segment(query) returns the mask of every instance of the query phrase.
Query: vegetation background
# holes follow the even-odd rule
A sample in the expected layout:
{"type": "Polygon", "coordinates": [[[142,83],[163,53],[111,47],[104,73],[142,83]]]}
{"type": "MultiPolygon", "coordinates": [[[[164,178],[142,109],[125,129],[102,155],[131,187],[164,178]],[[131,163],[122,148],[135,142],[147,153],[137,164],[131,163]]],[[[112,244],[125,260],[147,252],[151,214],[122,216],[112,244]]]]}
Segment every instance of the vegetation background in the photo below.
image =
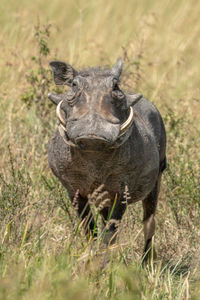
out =
{"type": "Polygon", "coordinates": [[[0,293],[0,299],[171,299],[200,299],[200,196],[200,158],[199,154],[200,136],[200,65],[199,61],[200,45],[200,1],[173,0],[169,1],[145,0],[108,1],[104,0],[60,0],[54,1],[0,0],[0,43],[1,47],[0,64],[1,102],[0,115],[0,293]],[[164,174],[156,217],[157,225],[155,244],[157,251],[157,260],[145,269],[140,268],[143,245],[141,202],[128,208],[120,228],[119,240],[116,246],[109,250],[110,261],[103,269],[101,262],[104,255],[99,246],[100,237],[95,244],[85,237],[75,213],[67,198],[66,192],[50,172],[47,160],[48,142],[56,126],[55,108],[47,98],[47,92],[56,90],[48,64],[53,59],[65,60],[77,68],[95,65],[113,65],[119,55],[123,58],[125,65],[122,83],[123,88],[140,92],[157,106],[163,115],[166,126],[168,139],[168,167],[164,174]]]}

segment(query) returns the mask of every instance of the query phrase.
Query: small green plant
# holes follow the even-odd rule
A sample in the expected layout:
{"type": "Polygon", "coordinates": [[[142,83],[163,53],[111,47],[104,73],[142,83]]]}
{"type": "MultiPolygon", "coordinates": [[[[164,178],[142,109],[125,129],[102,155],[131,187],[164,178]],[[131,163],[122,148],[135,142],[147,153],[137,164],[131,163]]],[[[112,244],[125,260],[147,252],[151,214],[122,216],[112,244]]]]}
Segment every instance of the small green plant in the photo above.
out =
{"type": "Polygon", "coordinates": [[[50,53],[50,49],[48,44],[50,36],[50,32],[51,24],[41,26],[38,20],[38,24],[35,27],[34,39],[37,46],[37,53],[31,59],[33,64],[33,68],[29,70],[28,74],[26,75],[26,79],[28,84],[28,88],[21,96],[21,100],[26,104],[28,109],[35,105],[35,109],[37,114],[41,119],[45,119],[45,117],[49,115],[50,109],[53,104],[49,100],[47,96],[50,89],[50,85],[52,84],[52,78],[50,68],[46,67],[50,53]]]}

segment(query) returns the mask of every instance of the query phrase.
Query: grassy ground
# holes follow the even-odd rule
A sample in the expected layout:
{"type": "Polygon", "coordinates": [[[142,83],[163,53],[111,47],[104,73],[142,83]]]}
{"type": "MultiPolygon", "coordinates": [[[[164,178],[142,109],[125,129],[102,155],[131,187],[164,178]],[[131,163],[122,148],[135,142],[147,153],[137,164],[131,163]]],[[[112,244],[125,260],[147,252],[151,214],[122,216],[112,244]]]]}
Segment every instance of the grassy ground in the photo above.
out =
{"type": "Polygon", "coordinates": [[[1,96],[0,125],[0,180],[1,184],[0,207],[0,299],[200,299],[200,293],[200,233],[199,229],[200,217],[200,160],[199,153],[200,131],[200,95],[199,75],[200,29],[199,24],[200,4],[196,1],[183,1],[175,0],[162,2],[157,0],[145,1],[115,1],[95,0],[75,1],[67,0],[53,1],[1,0],[0,7],[1,43],[0,70],[1,96]],[[66,193],[50,172],[47,161],[47,152],[48,142],[56,125],[55,108],[51,106],[46,96],[48,91],[55,90],[48,67],[48,61],[56,58],[67,61],[77,68],[92,65],[112,65],[118,56],[122,57],[125,63],[122,86],[142,93],[157,105],[164,118],[167,130],[168,142],[168,168],[164,174],[157,213],[157,227],[155,241],[157,252],[157,261],[145,270],[140,266],[143,244],[141,202],[128,208],[120,228],[119,240],[115,247],[107,250],[111,260],[105,269],[100,267],[105,256],[98,243],[92,243],[82,234],[81,226],[67,198],[66,193]]]}

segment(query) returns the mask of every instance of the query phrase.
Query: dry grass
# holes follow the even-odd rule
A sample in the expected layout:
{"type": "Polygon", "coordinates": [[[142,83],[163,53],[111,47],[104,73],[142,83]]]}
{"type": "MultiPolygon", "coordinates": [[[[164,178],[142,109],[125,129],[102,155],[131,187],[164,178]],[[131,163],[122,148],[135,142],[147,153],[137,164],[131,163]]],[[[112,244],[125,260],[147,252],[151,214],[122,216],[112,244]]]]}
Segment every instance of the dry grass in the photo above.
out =
{"type": "MultiPolygon", "coordinates": [[[[160,299],[200,299],[199,249],[200,239],[199,225],[200,215],[200,160],[199,155],[200,129],[200,102],[199,71],[200,29],[199,24],[200,4],[195,1],[123,1],[87,0],[79,1],[32,1],[1,0],[0,6],[1,42],[0,72],[1,94],[0,127],[0,178],[1,184],[0,207],[0,299],[160,299]],[[157,262],[146,270],[141,269],[140,262],[143,245],[141,203],[129,207],[121,225],[118,244],[106,253],[102,253],[99,243],[92,243],[83,235],[80,222],[77,218],[64,190],[50,172],[47,162],[47,149],[49,139],[56,125],[54,108],[49,106],[45,94],[42,105],[40,99],[43,91],[41,85],[37,84],[38,94],[30,108],[22,99],[22,93],[29,97],[32,86],[26,77],[31,71],[41,79],[40,68],[48,69],[48,61],[54,58],[66,60],[77,68],[90,65],[112,65],[119,55],[125,60],[125,68],[122,83],[125,88],[140,92],[156,104],[164,117],[168,138],[168,169],[164,175],[157,213],[157,228],[155,242],[157,253],[157,262]],[[41,30],[45,24],[51,23],[50,37],[44,36],[51,54],[41,56],[42,66],[30,58],[40,56],[38,42],[34,35],[39,21],[41,30]],[[101,269],[102,261],[110,255],[110,261],[105,269],[101,269]],[[44,105],[46,114],[41,112],[44,105]]],[[[46,83],[51,91],[55,88],[52,83],[46,83]]],[[[45,78],[49,78],[48,71],[45,78]]]]}

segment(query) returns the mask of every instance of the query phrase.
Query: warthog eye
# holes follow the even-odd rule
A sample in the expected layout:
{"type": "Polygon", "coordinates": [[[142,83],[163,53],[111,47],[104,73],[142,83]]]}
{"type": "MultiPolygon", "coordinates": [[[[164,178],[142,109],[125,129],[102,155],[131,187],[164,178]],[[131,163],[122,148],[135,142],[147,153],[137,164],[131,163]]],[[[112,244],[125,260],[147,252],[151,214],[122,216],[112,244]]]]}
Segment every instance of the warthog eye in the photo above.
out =
{"type": "Polygon", "coordinates": [[[78,98],[80,94],[80,90],[79,89],[77,83],[73,82],[75,83],[72,83],[72,88],[69,90],[68,91],[66,95],[66,97],[70,106],[73,106],[78,98]]]}
{"type": "Polygon", "coordinates": [[[72,83],[72,89],[75,91],[79,90],[78,89],[78,84],[77,80],[74,80],[72,83]]]}

